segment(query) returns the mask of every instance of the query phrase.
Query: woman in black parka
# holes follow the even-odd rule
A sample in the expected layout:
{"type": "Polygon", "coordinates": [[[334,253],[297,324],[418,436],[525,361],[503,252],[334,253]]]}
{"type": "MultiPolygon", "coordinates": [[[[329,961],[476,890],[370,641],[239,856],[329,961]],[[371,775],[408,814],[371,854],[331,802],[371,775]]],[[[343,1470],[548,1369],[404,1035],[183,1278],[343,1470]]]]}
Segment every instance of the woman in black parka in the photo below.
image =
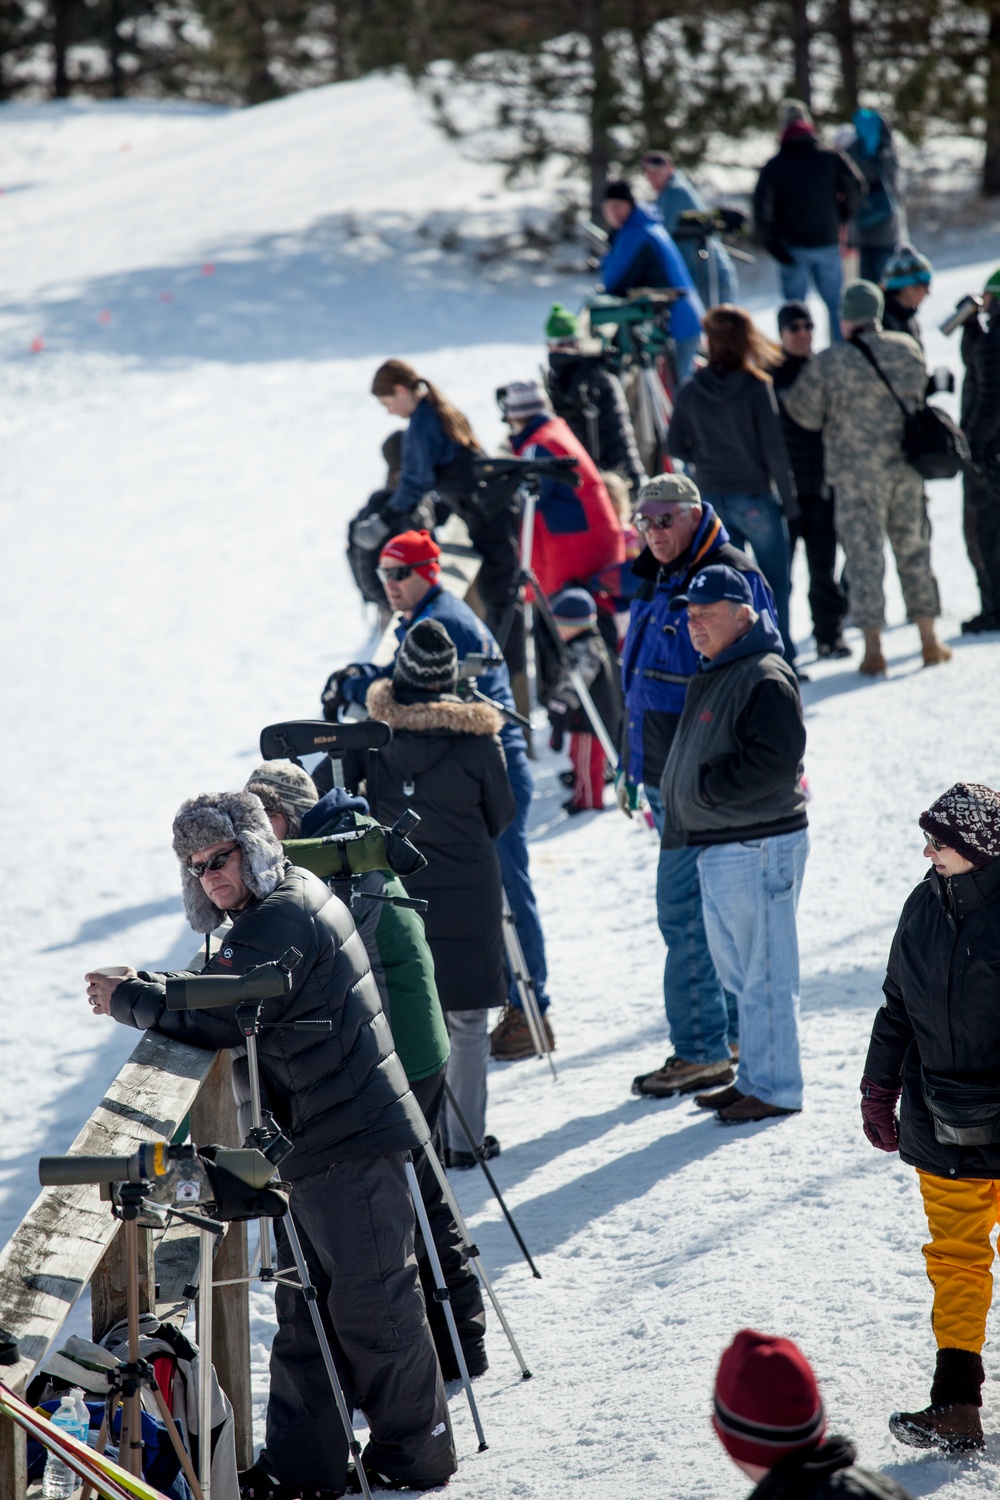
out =
{"type": "MultiPolygon", "coordinates": [[[[411,838],[428,860],[427,868],[406,879],[408,892],[429,902],[424,925],[434,960],[436,981],[451,1040],[447,1079],[480,1147],[485,1141],[486,1072],[489,1053],[488,1008],[505,1004],[507,980],[502,931],[501,872],[493,841],[514,820],[515,804],[498,735],[502,720],[494,708],[457,698],[457,658],[454,643],[438,620],[421,620],[404,637],[390,678],[374,682],[366,698],[369,715],[390,725],[394,739],[380,754],[379,813],[390,824],[409,806],[421,819],[411,838]]],[[[449,1155],[453,1165],[475,1165],[469,1146],[449,1107],[444,1121],[449,1155]]],[[[361,756],[344,760],[345,782],[355,790],[365,772],[361,756]]]]}
{"type": "Polygon", "coordinates": [[[927,837],[924,853],[934,866],[906,901],[892,945],[884,988],[886,999],[875,1020],[861,1087],[864,1131],[875,1148],[895,1152],[917,1169],[931,1237],[923,1252],[934,1291],[932,1322],[938,1351],[929,1407],[919,1412],[894,1414],[889,1425],[895,1436],[911,1445],[963,1452],[984,1446],[979,1412],[984,1374],[981,1356],[992,1293],[992,1232],[1000,1220],[1000,793],[985,786],[958,783],[941,796],[918,820],[927,837]],[[902,1092],[903,1112],[897,1121],[894,1108],[902,1092]]]}

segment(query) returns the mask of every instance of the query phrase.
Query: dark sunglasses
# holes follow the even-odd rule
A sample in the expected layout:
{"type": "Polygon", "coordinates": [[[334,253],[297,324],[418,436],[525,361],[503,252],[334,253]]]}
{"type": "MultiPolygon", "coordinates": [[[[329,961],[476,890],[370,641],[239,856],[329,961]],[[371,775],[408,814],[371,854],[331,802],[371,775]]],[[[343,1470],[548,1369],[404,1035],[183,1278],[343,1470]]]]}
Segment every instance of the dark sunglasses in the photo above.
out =
{"type": "Polygon", "coordinates": [[[634,525],[641,534],[651,530],[668,530],[672,528],[682,512],[669,512],[654,516],[646,515],[639,515],[634,518],[634,525]]]}
{"type": "Polygon", "coordinates": [[[376,570],[378,578],[383,584],[389,581],[398,583],[404,581],[412,575],[414,569],[408,565],[389,568],[380,568],[376,570]]]}
{"type": "Polygon", "coordinates": [[[797,320],[786,325],[787,330],[793,332],[806,331],[813,331],[815,324],[811,321],[801,320],[797,320]]]}
{"type": "Polygon", "coordinates": [[[225,866],[231,857],[239,848],[239,844],[233,844],[229,848],[218,851],[206,861],[199,861],[186,866],[189,875],[196,879],[200,879],[208,872],[217,872],[225,866]]]}
{"type": "Polygon", "coordinates": [[[937,852],[940,852],[944,846],[937,839],[921,830],[921,832],[924,842],[937,852]]]}

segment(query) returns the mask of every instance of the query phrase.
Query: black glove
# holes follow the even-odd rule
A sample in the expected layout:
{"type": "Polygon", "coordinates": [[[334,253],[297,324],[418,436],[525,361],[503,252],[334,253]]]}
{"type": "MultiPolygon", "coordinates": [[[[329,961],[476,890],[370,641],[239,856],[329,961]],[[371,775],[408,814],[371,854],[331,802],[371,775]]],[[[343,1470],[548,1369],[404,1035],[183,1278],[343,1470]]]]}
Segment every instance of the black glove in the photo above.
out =
{"type": "Polygon", "coordinates": [[[321,694],[321,700],[324,718],[327,722],[338,723],[338,708],[348,701],[342,694],[342,685],[345,681],[362,675],[360,667],[354,663],[330,674],[321,694]]]}

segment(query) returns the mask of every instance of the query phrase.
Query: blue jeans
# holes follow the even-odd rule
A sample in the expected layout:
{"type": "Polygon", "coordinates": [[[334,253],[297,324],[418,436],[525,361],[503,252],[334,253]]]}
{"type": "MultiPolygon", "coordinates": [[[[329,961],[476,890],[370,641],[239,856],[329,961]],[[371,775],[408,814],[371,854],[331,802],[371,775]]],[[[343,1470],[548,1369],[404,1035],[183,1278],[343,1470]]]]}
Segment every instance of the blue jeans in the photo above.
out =
{"type": "Polygon", "coordinates": [[[789,611],[791,580],[791,546],[788,525],[780,505],[772,495],[705,495],[723,521],[733,544],[746,552],[748,543],[758,564],[773,592],[785,657],[790,664],[795,660],[796,650],[790,634],[789,611]]]}
{"type": "Polygon", "coordinates": [[[677,380],[678,386],[692,374],[693,362],[701,344],[701,336],[700,332],[683,339],[675,341],[677,374],[677,380]]]}
{"type": "Polygon", "coordinates": [[[709,947],[722,982],[736,993],[739,1008],[740,1056],[736,1085],[740,1092],[785,1109],[801,1109],[803,1090],[798,1039],[799,977],[796,913],[809,845],[807,829],[786,835],[703,847],[698,858],[705,926],[709,947]]]}
{"type": "MultiPolygon", "coordinates": [[[[532,977],[540,1010],[544,1013],[550,1002],[546,992],[547,968],[543,934],[530,876],[527,834],[527,825],[534,789],[534,783],[525,749],[505,748],[508,773],[516,804],[514,821],[495,842],[504,885],[514,918],[528,971],[532,977]]],[[[510,1004],[520,1009],[520,1001],[513,978],[509,977],[508,999],[510,1004]]]]}
{"type": "MultiPolygon", "coordinates": [[[[657,870],[656,900],[658,924],[667,949],[664,971],[664,1000],[671,1047],[675,1055],[689,1062],[705,1063],[729,1060],[729,1043],[738,1041],[737,1007],[734,996],[724,993],[709,951],[702,914],[702,901],[697,859],[699,851],[696,847],[676,850],[661,850],[657,870]]],[[[662,835],[663,805],[658,789],[647,786],[644,791],[657,829],[662,835]]]]}
{"type": "Polygon", "coordinates": [[[808,293],[810,276],[828,311],[830,326],[830,343],[841,340],[839,303],[842,284],[842,270],[839,246],[835,243],[816,247],[789,247],[788,252],[794,259],[790,265],[779,264],[781,291],[785,300],[806,300],[808,293]]]}

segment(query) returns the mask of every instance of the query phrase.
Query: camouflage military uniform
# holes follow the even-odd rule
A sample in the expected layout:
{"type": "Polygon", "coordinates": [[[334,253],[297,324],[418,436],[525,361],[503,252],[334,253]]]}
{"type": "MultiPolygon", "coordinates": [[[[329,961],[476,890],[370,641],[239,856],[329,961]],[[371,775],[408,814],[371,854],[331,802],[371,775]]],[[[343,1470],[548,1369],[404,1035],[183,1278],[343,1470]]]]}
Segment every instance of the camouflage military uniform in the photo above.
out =
{"type": "MultiPolygon", "coordinates": [[[[861,352],[846,340],[827,349],[807,363],[785,400],[789,417],[806,429],[823,431],[827,480],[835,491],[835,525],[846,557],[851,621],[866,631],[884,626],[884,537],[889,536],[909,619],[937,617],[941,609],[938,588],[930,566],[930,528],[922,479],[902,457],[903,415],[895,400],[861,352]]],[[[913,411],[924,395],[927,379],[923,356],[914,341],[907,335],[869,331],[860,334],[907,408],[913,411]]]]}

